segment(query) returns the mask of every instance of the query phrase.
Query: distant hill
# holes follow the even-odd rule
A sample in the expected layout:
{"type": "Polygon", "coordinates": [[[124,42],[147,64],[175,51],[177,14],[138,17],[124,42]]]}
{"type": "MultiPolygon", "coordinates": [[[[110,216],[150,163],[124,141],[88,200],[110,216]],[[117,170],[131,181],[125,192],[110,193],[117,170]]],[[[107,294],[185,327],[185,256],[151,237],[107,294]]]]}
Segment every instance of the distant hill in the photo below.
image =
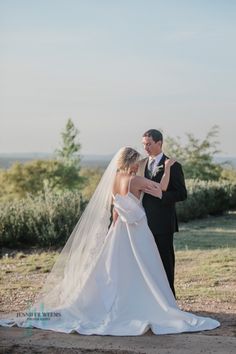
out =
{"type": "Polygon", "coordinates": [[[13,163],[18,162],[23,163],[37,159],[50,159],[52,156],[52,154],[42,153],[3,153],[1,154],[0,155],[0,167],[3,168],[9,168],[13,163]]]}
{"type": "MultiPolygon", "coordinates": [[[[25,163],[25,162],[37,159],[49,159],[53,158],[53,154],[36,152],[34,153],[0,153],[0,168],[8,168],[17,161],[21,163],[25,163]]],[[[103,168],[107,166],[113,155],[82,155],[81,166],[84,167],[101,167],[103,168]]],[[[229,157],[217,156],[214,161],[221,164],[226,162],[231,164],[236,169],[236,157],[229,157]]]]}
{"type": "MultiPolygon", "coordinates": [[[[0,168],[2,168],[6,169],[16,162],[25,163],[29,161],[35,160],[38,159],[52,159],[55,155],[48,153],[0,153],[0,168]]],[[[103,168],[107,166],[112,157],[112,155],[82,155],[81,158],[81,166],[84,167],[101,167],[103,168]]]]}
{"type": "Polygon", "coordinates": [[[229,164],[233,166],[235,169],[236,167],[236,157],[226,157],[219,156],[215,157],[215,162],[221,164],[229,164]]]}

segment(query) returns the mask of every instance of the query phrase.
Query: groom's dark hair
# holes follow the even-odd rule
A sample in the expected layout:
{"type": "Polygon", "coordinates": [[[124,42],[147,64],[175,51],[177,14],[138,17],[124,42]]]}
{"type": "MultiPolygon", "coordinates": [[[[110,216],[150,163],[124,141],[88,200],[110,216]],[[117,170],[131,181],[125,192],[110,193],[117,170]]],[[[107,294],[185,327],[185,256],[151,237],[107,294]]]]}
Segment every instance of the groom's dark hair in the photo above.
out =
{"type": "Polygon", "coordinates": [[[143,134],[143,137],[151,137],[155,142],[159,141],[163,141],[163,136],[161,132],[155,129],[151,129],[147,131],[143,134]]]}

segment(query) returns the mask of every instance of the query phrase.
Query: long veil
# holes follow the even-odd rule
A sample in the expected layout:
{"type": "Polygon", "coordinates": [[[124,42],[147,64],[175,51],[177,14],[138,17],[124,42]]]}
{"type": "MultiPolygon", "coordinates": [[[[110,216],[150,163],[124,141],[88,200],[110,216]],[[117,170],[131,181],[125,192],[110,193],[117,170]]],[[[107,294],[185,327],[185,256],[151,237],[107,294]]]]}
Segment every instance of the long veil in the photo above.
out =
{"type": "Polygon", "coordinates": [[[78,296],[81,290],[96,262],[101,251],[109,228],[111,213],[112,189],[117,168],[117,159],[121,150],[121,148],[112,159],[104,173],[94,193],[81,217],[75,227],[61,252],[58,257],[41,290],[32,308],[38,308],[43,307],[51,310],[66,307],[73,303],[73,299],[78,296]]]}

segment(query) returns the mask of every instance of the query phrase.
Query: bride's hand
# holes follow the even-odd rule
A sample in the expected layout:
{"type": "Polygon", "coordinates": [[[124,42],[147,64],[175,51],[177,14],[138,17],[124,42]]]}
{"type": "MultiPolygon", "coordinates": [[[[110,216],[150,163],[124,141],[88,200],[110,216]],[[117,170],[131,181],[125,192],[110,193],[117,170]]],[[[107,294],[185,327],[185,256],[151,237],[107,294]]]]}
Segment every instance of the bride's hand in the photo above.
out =
{"type": "Polygon", "coordinates": [[[113,210],[113,217],[112,218],[113,222],[113,226],[114,226],[118,218],[118,214],[116,210],[114,208],[113,210]]]}
{"type": "Polygon", "coordinates": [[[170,159],[166,159],[165,162],[165,168],[169,168],[177,161],[175,159],[171,158],[170,159]]]}

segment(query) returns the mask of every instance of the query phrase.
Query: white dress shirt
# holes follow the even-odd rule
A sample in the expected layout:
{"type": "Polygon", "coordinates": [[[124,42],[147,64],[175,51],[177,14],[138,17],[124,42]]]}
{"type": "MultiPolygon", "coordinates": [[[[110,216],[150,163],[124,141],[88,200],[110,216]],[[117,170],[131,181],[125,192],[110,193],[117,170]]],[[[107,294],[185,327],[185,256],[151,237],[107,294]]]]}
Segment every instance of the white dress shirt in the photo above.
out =
{"type": "MultiPolygon", "coordinates": [[[[156,170],[155,169],[159,163],[163,156],[163,152],[161,152],[161,153],[155,156],[156,157],[151,157],[150,155],[148,163],[148,169],[149,167],[149,166],[152,160],[155,159],[154,165],[152,169],[152,172],[156,170]]],[[[159,198],[160,199],[162,199],[162,192],[161,195],[159,198]]]]}
{"type": "Polygon", "coordinates": [[[155,159],[154,165],[152,170],[154,171],[157,166],[162,158],[163,156],[163,152],[160,153],[154,157],[149,156],[148,166],[148,168],[150,164],[153,159],[155,159]]]}

